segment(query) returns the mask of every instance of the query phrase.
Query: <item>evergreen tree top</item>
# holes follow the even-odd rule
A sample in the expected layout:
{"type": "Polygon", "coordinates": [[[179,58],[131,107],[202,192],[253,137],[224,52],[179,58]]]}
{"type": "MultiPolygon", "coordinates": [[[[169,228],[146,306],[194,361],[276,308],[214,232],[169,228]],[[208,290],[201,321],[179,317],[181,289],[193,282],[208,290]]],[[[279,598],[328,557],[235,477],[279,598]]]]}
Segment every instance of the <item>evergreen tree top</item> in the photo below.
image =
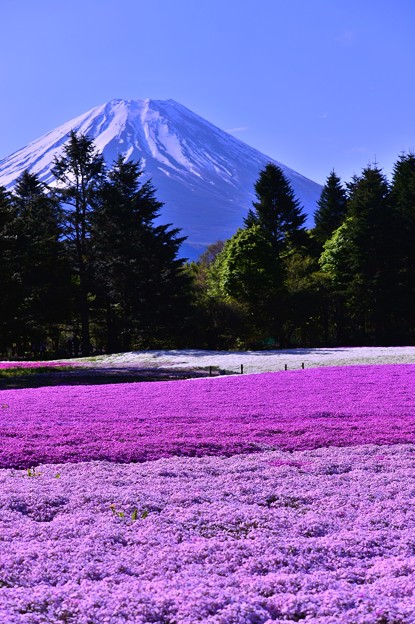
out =
{"type": "Polygon", "coordinates": [[[345,217],[347,206],[347,196],[346,191],[342,185],[341,180],[337,175],[333,169],[327,179],[317,204],[317,208],[314,214],[315,226],[313,232],[314,236],[321,245],[331,237],[332,233],[341,225],[345,217]]]}
{"type": "Polygon", "coordinates": [[[92,195],[101,182],[106,172],[105,162],[103,156],[98,152],[92,139],[86,135],[71,131],[69,137],[69,141],[64,145],[61,156],[55,157],[53,166],[51,170],[67,200],[76,196],[81,197],[83,202],[87,203],[91,200],[92,195]]]}
{"type": "Polygon", "coordinates": [[[358,219],[372,220],[374,223],[378,221],[382,208],[385,208],[388,200],[390,189],[388,181],[381,169],[375,165],[368,165],[362,172],[361,177],[354,177],[352,184],[349,191],[348,215],[352,216],[358,219]]]}
{"type": "Polygon", "coordinates": [[[408,154],[404,153],[399,156],[397,161],[394,166],[391,191],[396,209],[403,216],[411,221],[415,221],[415,153],[409,152],[408,154]]]}
{"type": "Polygon", "coordinates": [[[257,201],[253,202],[253,208],[249,212],[245,221],[245,226],[259,225],[272,243],[276,250],[285,245],[289,240],[295,241],[299,234],[304,232],[304,227],[305,218],[299,201],[295,196],[293,189],[284,175],[282,169],[273,163],[269,163],[261,172],[255,186],[255,192],[257,201]]]}

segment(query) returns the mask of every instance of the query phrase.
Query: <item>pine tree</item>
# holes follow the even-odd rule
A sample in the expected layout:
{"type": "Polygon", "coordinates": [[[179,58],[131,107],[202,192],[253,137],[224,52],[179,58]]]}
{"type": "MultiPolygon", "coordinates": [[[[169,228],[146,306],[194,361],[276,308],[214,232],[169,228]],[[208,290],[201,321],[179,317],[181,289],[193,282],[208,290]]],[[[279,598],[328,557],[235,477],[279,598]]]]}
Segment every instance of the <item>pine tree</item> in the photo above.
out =
{"type": "Polygon", "coordinates": [[[106,313],[108,350],[127,349],[141,341],[165,337],[179,321],[177,313],[184,286],[182,274],[183,261],[176,256],[184,238],[179,236],[179,230],[166,225],[155,225],[154,221],[159,215],[162,204],[155,197],[155,190],[150,182],[141,184],[142,171],[138,162],[127,162],[120,156],[111,169],[99,195],[100,201],[93,218],[93,239],[94,267],[99,296],[106,313]]]}
{"type": "Polygon", "coordinates": [[[15,244],[15,237],[12,228],[15,218],[15,210],[11,200],[10,194],[4,187],[0,187],[0,290],[1,294],[0,301],[0,353],[5,353],[12,343],[13,339],[15,325],[14,316],[14,312],[17,302],[17,286],[15,278],[16,273],[15,266],[15,257],[16,253],[15,244]]]}
{"type": "Polygon", "coordinates": [[[396,283],[396,326],[401,330],[396,332],[397,341],[415,341],[414,317],[415,301],[415,172],[415,153],[401,154],[394,167],[391,191],[391,196],[394,214],[394,226],[389,234],[394,241],[395,251],[393,263],[396,283]]]}
{"type": "Polygon", "coordinates": [[[62,156],[55,158],[52,172],[58,184],[56,194],[65,209],[67,229],[65,233],[68,247],[71,254],[79,289],[78,298],[78,305],[81,323],[81,351],[83,356],[88,356],[91,350],[90,331],[90,311],[89,296],[91,288],[91,251],[90,247],[91,225],[91,216],[96,207],[97,195],[105,175],[105,167],[103,157],[97,152],[91,139],[85,135],[79,135],[71,131],[68,143],[64,146],[62,156]]]}
{"type": "Polygon", "coordinates": [[[304,246],[308,240],[304,227],[305,217],[290,185],[279,166],[269,163],[260,173],[255,186],[256,199],[245,220],[245,229],[240,230],[227,243],[210,269],[211,292],[231,297],[246,307],[250,315],[251,323],[258,336],[272,338],[281,344],[284,340],[283,335],[284,316],[287,309],[287,289],[285,283],[288,256],[304,246]]]}
{"type": "Polygon", "coordinates": [[[393,223],[389,186],[386,178],[379,168],[368,166],[360,177],[354,179],[349,200],[347,226],[345,230],[346,239],[342,247],[342,266],[350,271],[348,304],[349,312],[354,319],[356,339],[374,344],[385,344],[390,338],[393,299],[394,277],[391,263],[392,245],[390,234],[393,223]]]}
{"type": "Polygon", "coordinates": [[[14,270],[14,279],[17,285],[18,299],[15,303],[14,315],[19,325],[17,340],[22,350],[30,351],[35,355],[44,353],[47,339],[51,338],[56,344],[59,332],[59,324],[65,320],[68,312],[69,288],[69,270],[61,240],[61,216],[58,204],[46,191],[36,175],[25,171],[17,181],[12,194],[12,201],[15,217],[10,229],[15,239],[14,270]]]}
{"type": "Polygon", "coordinates": [[[315,226],[313,230],[313,236],[321,246],[328,240],[336,229],[340,227],[345,217],[347,208],[347,198],[346,191],[342,185],[340,179],[333,170],[328,177],[324,186],[320,197],[317,203],[318,207],[314,214],[315,226]]]}
{"type": "Polygon", "coordinates": [[[256,202],[253,202],[253,208],[249,212],[245,221],[245,226],[259,225],[276,253],[280,254],[291,245],[302,245],[305,241],[305,232],[304,228],[305,216],[302,211],[299,200],[295,196],[290,184],[285,177],[281,168],[270,162],[260,173],[258,180],[255,185],[256,202]]]}

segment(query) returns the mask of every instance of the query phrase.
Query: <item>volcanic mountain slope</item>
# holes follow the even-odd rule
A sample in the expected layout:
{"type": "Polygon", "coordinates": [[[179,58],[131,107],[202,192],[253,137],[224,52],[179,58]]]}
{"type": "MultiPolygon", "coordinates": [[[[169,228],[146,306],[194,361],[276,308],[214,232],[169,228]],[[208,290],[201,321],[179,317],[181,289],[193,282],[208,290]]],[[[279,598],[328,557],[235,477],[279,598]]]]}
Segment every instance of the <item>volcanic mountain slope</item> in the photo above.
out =
{"type": "Polygon", "coordinates": [[[68,122],[0,161],[0,184],[10,188],[25,169],[36,172],[45,183],[54,183],[50,171],[54,157],[59,155],[70,131],[86,134],[93,139],[98,150],[102,152],[107,162],[111,163],[121,153],[128,159],[140,160],[144,168],[144,179],[151,178],[156,190],[157,199],[165,203],[159,220],[182,229],[182,233],[188,237],[182,248],[182,255],[194,258],[209,244],[219,239],[230,238],[243,223],[243,219],[254,198],[254,185],[260,171],[269,162],[274,162],[282,168],[308,216],[307,225],[311,225],[316,202],[321,192],[321,186],[221,130],[173,100],[124,100],[116,99],[99,106],[68,122]]]}

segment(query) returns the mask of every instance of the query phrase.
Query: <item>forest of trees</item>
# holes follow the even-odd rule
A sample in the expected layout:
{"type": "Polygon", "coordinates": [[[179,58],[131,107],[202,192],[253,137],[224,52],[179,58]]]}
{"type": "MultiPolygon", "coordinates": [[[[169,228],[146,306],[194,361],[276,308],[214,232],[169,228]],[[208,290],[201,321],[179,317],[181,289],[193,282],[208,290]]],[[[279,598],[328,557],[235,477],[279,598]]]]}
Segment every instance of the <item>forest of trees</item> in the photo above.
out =
{"type": "Polygon", "coordinates": [[[259,173],[255,188],[256,199],[241,228],[228,241],[217,241],[195,262],[188,263],[180,257],[181,231],[155,222],[162,208],[151,182],[142,182],[140,164],[119,158],[108,168],[89,137],[73,133],[52,167],[55,184],[46,187],[34,173],[24,172],[10,193],[0,186],[0,353],[2,357],[27,358],[65,357],[150,348],[206,348],[210,349],[415,344],[415,154],[403,154],[397,160],[390,183],[377,166],[369,166],[344,186],[334,171],[327,177],[315,214],[315,228],[305,230],[305,214],[282,170],[271,162],[259,173]]]}
{"type": "Polygon", "coordinates": [[[53,355],[89,355],[93,352],[112,352],[151,346],[172,346],[183,332],[189,303],[189,279],[183,269],[184,261],[177,257],[182,240],[177,229],[153,223],[163,205],[155,199],[155,191],[150,182],[141,183],[142,172],[138,163],[125,161],[121,156],[108,170],[89,137],[72,133],[60,157],[55,160],[52,171],[57,183],[48,189],[34,174],[24,172],[10,194],[0,187],[0,282],[2,294],[0,302],[0,354],[15,357],[47,357],[53,355]]]}
{"type": "Polygon", "coordinates": [[[256,198],[242,228],[228,241],[212,246],[197,262],[190,265],[198,308],[206,313],[210,334],[205,336],[205,345],[214,348],[251,347],[302,347],[357,345],[392,345],[415,344],[415,154],[402,154],[395,164],[391,183],[376,165],[367,167],[344,186],[334,171],[330,173],[323,188],[314,216],[315,226],[310,231],[304,228],[305,216],[299,202],[280,168],[270,162],[260,174],[255,187],[256,198]]]}

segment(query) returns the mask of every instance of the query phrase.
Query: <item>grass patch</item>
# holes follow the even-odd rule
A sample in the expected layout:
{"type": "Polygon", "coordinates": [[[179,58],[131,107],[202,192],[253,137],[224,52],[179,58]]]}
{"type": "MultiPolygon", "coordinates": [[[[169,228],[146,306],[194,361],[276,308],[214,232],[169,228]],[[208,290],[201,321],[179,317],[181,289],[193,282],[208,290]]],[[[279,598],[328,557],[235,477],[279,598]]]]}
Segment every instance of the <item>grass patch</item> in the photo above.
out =
{"type": "Polygon", "coordinates": [[[0,369],[0,379],[11,379],[30,376],[34,375],[57,372],[66,372],[71,371],[76,369],[76,367],[68,366],[55,366],[51,367],[43,366],[37,367],[29,367],[31,368],[17,367],[4,369],[0,369]]]}

